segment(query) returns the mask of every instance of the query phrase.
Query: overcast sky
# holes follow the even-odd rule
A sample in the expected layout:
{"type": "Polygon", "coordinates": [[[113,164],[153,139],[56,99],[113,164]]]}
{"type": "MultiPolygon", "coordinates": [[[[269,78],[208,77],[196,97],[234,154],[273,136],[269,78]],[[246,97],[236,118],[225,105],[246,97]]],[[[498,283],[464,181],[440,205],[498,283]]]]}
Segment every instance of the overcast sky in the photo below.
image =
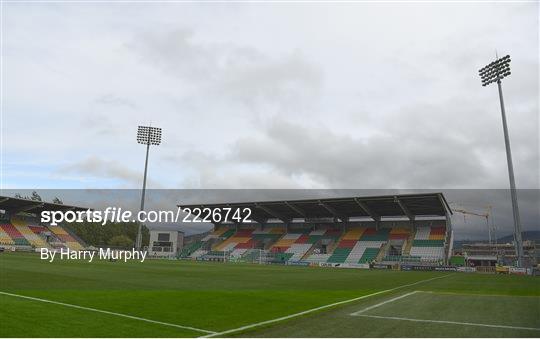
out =
{"type": "Polygon", "coordinates": [[[508,188],[508,179],[500,113],[496,86],[482,87],[476,71],[496,57],[511,54],[512,75],[503,82],[517,182],[519,188],[539,188],[538,3],[326,3],[7,3],[3,5],[3,47],[2,188],[137,188],[141,186],[145,147],[136,143],[137,124],[150,124],[163,128],[163,143],[150,153],[149,186],[155,188],[420,188],[425,189],[482,188],[508,188]]]}
{"type": "Polygon", "coordinates": [[[152,149],[149,174],[151,187],[178,188],[507,188],[508,180],[500,114],[496,87],[482,88],[476,71],[496,55],[512,54],[512,74],[504,84],[518,187],[539,188],[538,59],[538,3],[408,3],[404,4],[348,3],[285,3],[67,4],[4,3],[4,46],[3,187],[78,188],[140,187],[145,149],[134,140],[138,123],[163,127],[163,145],[152,149]]]}

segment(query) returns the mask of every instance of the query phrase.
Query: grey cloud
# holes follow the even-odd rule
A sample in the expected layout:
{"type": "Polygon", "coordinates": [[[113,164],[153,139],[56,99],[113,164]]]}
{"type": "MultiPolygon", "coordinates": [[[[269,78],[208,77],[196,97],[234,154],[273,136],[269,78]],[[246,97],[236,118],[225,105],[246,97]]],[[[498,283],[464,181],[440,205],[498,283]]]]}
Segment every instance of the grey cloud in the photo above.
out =
{"type": "MultiPolygon", "coordinates": [[[[116,161],[106,160],[93,156],[80,161],[64,166],[57,171],[61,173],[76,173],[84,177],[88,176],[100,178],[108,180],[119,180],[128,186],[136,185],[140,185],[142,181],[142,172],[136,171],[116,161]]],[[[150,187],[154,187],[159,188],[159,184],[149,178],[147,185],[150,187]]]]}
{"type": "MultiPolygon", "coordinates": [[[[538,4],[375,4],[309,5],[309,11],[302,5],[271,4],[267,6],[172,4],[161,6],[102,7],[97,5],[48,7],[40,5],[20,6],[12,3],[6,21],[6,91],[10,93],[5,109],[5,161],[44,164],[37,169],[12,165],[12,173],[25,171],[25,186],[78,186],[77,180],[42,180],[43,173],[50,175],[57,166],[69,167],[74,154],[109,160],[93,169],[95,188],[119,181],[119,186],[140,187],[144,150],[134,143],[136,124],[151,121],[164,127],[164,143],[151,154],[150,178],[167,187],[444,187],[506,187],[508,182],[496,87],[481,88],[476,70],[493,58],[494,48],[512,54],[512,75],[504,84],[518,187],[539,187],[538,78],[538,4]],[[52,70],[62,69],[63,77],[52,70]]],[[[8,186],[22,185],[18,176],[8,176],[8,186]]],[[[70,177],[86,173],[71,168],[70,177]]]]}
{"type": "Polygon", "coordinates": [[[475,154],[468,150],[467,144],[459,140],[445,140],[445,144],[431,137],[407,138],[408,130],[394,136],[377,136],[364,140],[346,135],[341,135],[323,127],[311,129],[281,121],[276,121],[266,129],[264,138],[245,138],[235,143],[231,152],[231,160],[247,163],[264,163],[271,168],[288,175],[309,174],[325,187],[345,188],[415,187],[445,187],[466,186],[474,183],[474,174],[483,176],[485,170],[475,159],[475,154]],[[464,158],[458,166],[454,162],[455,157],[464,158]]]}
{"type": "Polygon", "coordinates": [[[139,55],[144,63],[156,66],[168,75],[178,77],[191,86],[199,86],[214,100],[230,100],[241,103],[250,109],[258,110],[265,105],[270,105],[275,108],[292,107],[300,108],[320,93],[323,81],[323,75],[320,69],[306,60],[298,50],[279,57],[270,57],[253,47],[223,43],[205,43],[198,40],[194,31],[186,29],[178,29],[161,34],[146,32],[136,35],[127,47],[139,55]]]}

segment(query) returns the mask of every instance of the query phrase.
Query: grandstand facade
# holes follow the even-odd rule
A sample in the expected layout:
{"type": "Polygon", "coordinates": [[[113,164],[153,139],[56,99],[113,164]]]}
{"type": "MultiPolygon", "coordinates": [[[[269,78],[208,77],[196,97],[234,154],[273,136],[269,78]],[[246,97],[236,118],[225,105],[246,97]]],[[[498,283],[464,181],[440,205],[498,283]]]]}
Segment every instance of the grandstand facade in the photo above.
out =
{"type": "Polygon", "coordinates": [[[288,264],[334,266],[341,265],[350,266],[374,264],[446,264],[452,251],[452,230],[450,218],[451,211],[442,193],[401,195],[388,196],[261,202],[202,205],[179,205],[184,208],[251,208],[253,224],[226,222],[214,223],[214,230],[204,238],[185,247],[179,257],[201,260],[259,261],[288,264]]]}
{"type": "Polygon", "coordinates": [[[60,226],[45,225],[40,223],[38,216],[43,210],[52,211],[87,210],[80,207],[58,204],[8,197],[0,197],[0,247],[4,249],[33,251],[42,248],[54,249],[67,248],[74,250],[83,250],[87,245],[78,237],[67,228],[60,226]]]}

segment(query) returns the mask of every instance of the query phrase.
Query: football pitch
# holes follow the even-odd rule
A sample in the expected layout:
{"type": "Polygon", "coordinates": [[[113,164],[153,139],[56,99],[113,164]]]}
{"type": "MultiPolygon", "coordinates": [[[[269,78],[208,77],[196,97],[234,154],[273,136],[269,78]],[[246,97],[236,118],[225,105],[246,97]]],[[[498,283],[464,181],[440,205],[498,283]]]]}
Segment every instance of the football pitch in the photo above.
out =
{"type": "Polygon", "coordinates": [[[2,253],[0,259],[0,337],[200,337],[423,337],[540,337],[540,281],[539,277],[435,272],[407,272],[384,270],[341,269],[159,260],[148,260],[143,263],[96,261],[91,263],[78,261],[58,261],[47,263],[34,254],[2,253]]]}

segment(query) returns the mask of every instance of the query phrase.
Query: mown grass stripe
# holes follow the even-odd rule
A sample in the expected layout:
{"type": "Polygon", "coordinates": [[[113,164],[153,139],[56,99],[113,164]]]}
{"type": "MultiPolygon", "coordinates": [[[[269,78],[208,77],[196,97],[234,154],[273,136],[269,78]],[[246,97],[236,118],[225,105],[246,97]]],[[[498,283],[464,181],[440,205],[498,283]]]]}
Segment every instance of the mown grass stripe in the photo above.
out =
{"type": "Polygon", "coordinates": [[[380,291],[376,292],[366,295],[329,304],[310,309],[304,311],[281,317],[269,320],[247,325],[233,329],[228,330],[203,336],[204,338],[219,337],[230,334],[270,324],[279,322],[311,313],[325,309],[357,301],[377,295],[393,291],[399,289],[416,285],[422,283],[432,281],[438,279],[444,278],[455,274],[453,273],[445,275],[427,279],[408,284],[398,286],[393,288],[380,291]]]}
{"type": "Polygon", "coordinates": [[[145,318],[130,315],[98,309],[87,307],[71,304],[50,300],[39,298],[4,292],[0,291],[0,294],[13,297],[35,301],[59,305],[78,309],[111,315],[142,321],[162,325],[204,333],[209,334],[213,334],[217,332],[196,328],[194,327],[175,324],[163,322],[145,318]]]}

